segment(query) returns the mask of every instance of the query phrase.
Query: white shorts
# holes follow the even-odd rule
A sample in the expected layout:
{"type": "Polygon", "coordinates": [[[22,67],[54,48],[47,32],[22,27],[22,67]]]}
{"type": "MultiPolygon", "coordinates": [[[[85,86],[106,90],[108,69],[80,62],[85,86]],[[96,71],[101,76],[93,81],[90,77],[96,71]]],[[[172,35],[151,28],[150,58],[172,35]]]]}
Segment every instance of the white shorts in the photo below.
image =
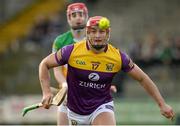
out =
{"type": "Polygon", "coordinates": [[[58,105],[58,112],[62,112],[67,114],[67,106],[63,104],[62,103],[59,107],[58,105]]]}
{"type": "Polygon", "coordinates": [[[67,114],[67,94],[65,98],[65,99],[61,105],[59,106],[58,107],[58,112],[62,112],[67,114]]]}
{"type": "Polygon", "coordinates": [[[90,125],[99,114],[103,112],[109,112],[114,114],[114,109],[113,111],[114,105],[113,101],[103,104],[100,106],[93,112],[89,115],[80,115],[75,113],[67,108],[67,112],[70,126],[71,125],[90,125]]]}

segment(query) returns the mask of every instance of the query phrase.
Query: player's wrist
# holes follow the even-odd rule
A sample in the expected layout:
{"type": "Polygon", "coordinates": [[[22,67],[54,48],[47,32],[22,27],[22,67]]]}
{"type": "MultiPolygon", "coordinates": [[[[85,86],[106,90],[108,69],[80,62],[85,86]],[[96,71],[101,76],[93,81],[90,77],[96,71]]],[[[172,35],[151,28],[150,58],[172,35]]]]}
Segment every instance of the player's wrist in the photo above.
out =
{"type": "Polygon", "coordinates": [[[159,101],[158,106],[161,107],[165,106],[166,103],[164,102],[160,102],[159,101]]]}

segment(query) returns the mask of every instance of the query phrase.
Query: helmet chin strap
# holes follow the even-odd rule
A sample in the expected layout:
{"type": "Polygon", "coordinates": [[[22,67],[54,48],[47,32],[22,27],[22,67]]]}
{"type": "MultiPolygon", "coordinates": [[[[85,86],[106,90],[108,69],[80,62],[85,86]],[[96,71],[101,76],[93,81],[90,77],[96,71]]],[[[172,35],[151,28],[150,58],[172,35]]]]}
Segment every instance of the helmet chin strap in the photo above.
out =
{"type": "Polygon", "coordinates": [[[106,43],[102,45],[92,45],[91,41],[93,41],[89,39],[89,44],[90,42],[91,47],[98,51],[105,47],[106,45],[106,43]]]}
{"type": "Polygon", "coordinates": [[[98,51],[105,47],[107,45],[91,45],[94,49],[98,50],[98,51]]]}

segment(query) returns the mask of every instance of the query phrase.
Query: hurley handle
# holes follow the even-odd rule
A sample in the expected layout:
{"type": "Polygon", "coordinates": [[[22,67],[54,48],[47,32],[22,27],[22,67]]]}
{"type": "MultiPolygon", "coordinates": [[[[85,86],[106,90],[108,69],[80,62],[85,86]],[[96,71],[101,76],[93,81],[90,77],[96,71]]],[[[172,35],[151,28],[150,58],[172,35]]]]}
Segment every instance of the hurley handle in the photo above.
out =
{"type": "Polygon", "coordinates": [[[36,109],[42,106],[42,103],[37,103],[39,104],[34,104],[30,106],[28,106],[24,108],[23,109],[22,116],[26,116],[24,115],[29,111],[36,109]]]}

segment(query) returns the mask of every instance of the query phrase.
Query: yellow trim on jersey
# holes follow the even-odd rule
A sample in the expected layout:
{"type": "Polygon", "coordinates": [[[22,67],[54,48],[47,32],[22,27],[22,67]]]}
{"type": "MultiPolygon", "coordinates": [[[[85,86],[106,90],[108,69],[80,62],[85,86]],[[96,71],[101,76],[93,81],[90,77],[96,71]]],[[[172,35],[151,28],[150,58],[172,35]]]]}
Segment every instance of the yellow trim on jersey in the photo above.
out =
{"type": "Polygon", "coordinates": [[[82,41],[75,44],[74,43],[74,47],[69,59],[69,65],[76,68],[86,70],[91,70],[101,72],[108,72],[112,73],[117,72],[121,69],[122,63],[121,56],[119,50],[112,46],[113,45],[108,44],[108,48],[106,52],[101,52],[103,53],[96,54],[92,51],[87,49],[86,45],[86,41],[82,41]]]}

